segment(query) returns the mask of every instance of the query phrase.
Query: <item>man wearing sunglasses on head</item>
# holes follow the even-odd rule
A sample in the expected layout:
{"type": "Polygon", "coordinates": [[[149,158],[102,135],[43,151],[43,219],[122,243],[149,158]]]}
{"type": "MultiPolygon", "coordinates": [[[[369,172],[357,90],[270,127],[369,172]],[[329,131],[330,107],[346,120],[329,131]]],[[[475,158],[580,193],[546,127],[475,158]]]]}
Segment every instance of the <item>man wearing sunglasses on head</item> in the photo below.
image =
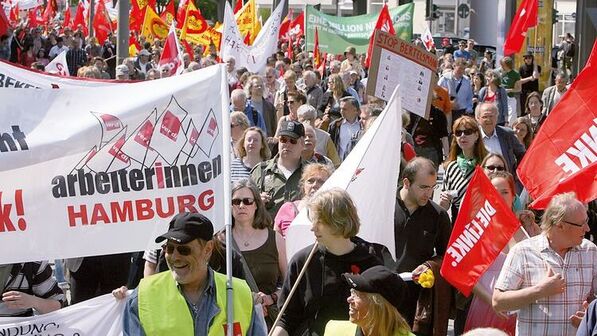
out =
{"type": "Polygon", "coordinates": [[[299,184],[303,168],[302,152],[304,148],[304,139],[305,135],[304,126],[300,123],[296,121],[285,120],[280,123],[277,133],[278,147],[278,154],[273,158],[254,167],[251,172],[251,179],[260,190],[262,198],[270,215],[274,218],[282,204],[299,199],[300,189],[299,184]]]}
{"type": "MultiPolygon", "coordinates": [[[[214,247],[212,222],[203,215],[194,213],[180,213],[173,218],[166,233],[156,238],[156,243],[166,241],[163,247],[169,270],[142,279],[138,287],[128,296],[123,318],[123,332],[124,336],[165,335],[224,335],[227,321],[226,312],[226,276],[211,269],[208,264],[214,247]]],[[[239,329],[241,335],[264,335],[265,326],[262,318],[257,318],[254,311],[252,294],[247,284],[242,280],[233,278],[234,326],[236,336],[239,329]]],[[[112,292],[117,298],[125,298],[126,288],[121,288],[112,292]]]]}

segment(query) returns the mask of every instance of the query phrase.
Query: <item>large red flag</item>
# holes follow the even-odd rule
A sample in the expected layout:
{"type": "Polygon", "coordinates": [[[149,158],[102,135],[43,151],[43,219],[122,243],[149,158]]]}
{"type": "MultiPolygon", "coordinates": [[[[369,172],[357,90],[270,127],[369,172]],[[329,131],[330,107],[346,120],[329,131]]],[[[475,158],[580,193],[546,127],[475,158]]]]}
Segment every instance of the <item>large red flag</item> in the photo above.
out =
{"type": "Polygon", "coordinates": [[[510,27],[504,46],[504,55],[510,55],[519,52],[526,37],[526,33],[529,28],[537,26],[538,20],[538,0],[523,0],[519,7],[510,27]]]}
{"type": "Polygon", "coordinates": [[[319,49],[319,44],[318,31],[316,26],[315,31],[314,41],[313,60],[314,64],[313,65],[316,69],[320,67],[322,61],[321,57],[321,53],[319,49]]]}
{"type": "Polygon", "coordinates": [[[14,4],[10,11],[9,17],[9,21],[12,25],[16,25],[18,23],[19,19],[19,7],[17,2],[16,4],[14,4]]]}
{"type": "Polygon", "coordinates": [[[84,12],[85,9],[82,1],[81,0],[78,4],[74,19],[72,25],[72,29],[74,30],[79,29],[80,25],[87,36],[87,31],[88,29],[85,21],[84,12]]]}
{"type": "Polygon", "coordinates": [[[286,16],[282,22],[281,22],[279,30],[279,39],[285,39],[289,29],[291,22],[292,13],[292,9],[289,9],[289,10],[286,16]]]}
{"type": "Polygon", "coordinates": [[[0,5],[0,36],[5,34],[11,25],[8,18],[6,16],[3,8],[0,5]]]}
{"type": "Polygon", "coordinates": [[[111,25],[111,21],[108,14],[103,1],[97,1],[95,8],[95,14],[93,18],[93,26],[95,34],[99,44],[102,45],[112,31],[111,25]]]}
{"type": "Polygon", "coordinates": [[[189,0],[181,0],[179,3],[178,8],[176,14],[176,28],[178,29],[182,29],[185,21],[188,3],[189,0]]]}
{"type": "Polygon", "coordinates": [[[452,285],[468,297],[477,281],[493,262],[520,226],[517,218],[491,183],[480,166],[477,166],[461,205],[443,260],[440,272],[443,277],[452,285]]]}
{"type": "Polygon", "coordinates": [[[166,65],[170,67],[170,75],[181,74],[184,69],[184,61],[182,56],[182,52],[179,44],[174,25],[171,25],[168,35],[164,44],[164,47],[159,63],[160,68],[166,65]]]}
{"type": "Polygon", "coordinates": [[[57,5],[56,0],[48,0],[44,12],[42,16],[43,20],[46,25],[49,24],[56,14],[57,9],[57,5]]]}
{"type": "Polygon", "coordinates": [[[129,27],[130,31],[140,32],[144,19],[147,5],[141,8],[137,0],[131,0],[131,9],[129,17],[129,27]]]}
{"type": "Polygon", "coordinates": [[[537,209],[545,208],[553,196],[559,193],[570,191],[575,191],[580,202],[586,202],[597,198],[597,107],[597,97],[595,93],[597,89],[597,43],[596,42],[585,68],[581,71],[571,86],[548,116],[526,153],[517,170],[519,178],[535,201],[531,206],[537,209]]]}
{"type": "Polygon", "coordinates": [[[71,15],[70,8],[68,5],[65,7],[63,23],[62,28],[71,27],[71,15]]]}
{"type": "Polygon", "coordinates": [[[386,3],[384,5],[380,13],[375,27],[371,35],[369,44],[366,56],[365,65],[368,68],[370,65],[371,57],[373,49],[375,30],[381,30],[390,34],[395,35],[395,31],[391,17],[386,3]]]}

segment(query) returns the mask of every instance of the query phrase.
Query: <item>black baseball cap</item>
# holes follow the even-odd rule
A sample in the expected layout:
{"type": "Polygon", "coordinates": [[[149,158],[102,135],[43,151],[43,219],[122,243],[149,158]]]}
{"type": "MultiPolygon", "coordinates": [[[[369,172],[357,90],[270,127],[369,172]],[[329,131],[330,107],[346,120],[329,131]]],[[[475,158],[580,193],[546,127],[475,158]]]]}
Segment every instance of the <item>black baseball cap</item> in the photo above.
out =
{"type": "Polygon", "coordinates": [[[359,274],[344,273],[342,276],[347,282],[351,288],[362,292],[379,294],[387,300],[391,304],[398,309],[406,292],[406,284],[398,274],[383,266],[375,266],[359,274]]]}
{"type": "Polygon", "coordinates": [[[280,136],[289,136],[289,137],[297,139],[305,136],[304,127],[300,122],[294,121],[282,121],[280,125],[280,128],[278,134],[280,136]]]}
{"type": "Polygon", "coordinates": [[[212,239],[214,232],[213,226],[210,220],[202,214],[185,212],[178,214],[170,220],[168,231],[164,234],[156,238],[154,242],[159,243],[164,240],[170,239],[180,244],[185,244],[190,242],[195,239],[201,239],[207,241],[212,239]]]}

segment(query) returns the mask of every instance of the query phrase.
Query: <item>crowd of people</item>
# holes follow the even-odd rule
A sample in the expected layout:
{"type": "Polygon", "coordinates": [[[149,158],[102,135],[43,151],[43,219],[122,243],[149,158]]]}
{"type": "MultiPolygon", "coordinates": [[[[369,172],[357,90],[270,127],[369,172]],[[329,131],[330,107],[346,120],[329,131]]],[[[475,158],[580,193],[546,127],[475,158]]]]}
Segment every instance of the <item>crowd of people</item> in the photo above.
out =
{"type": "MultiPolygon", "coordinates": [[[[567,90],[570,80],[568,71],[555,71],[554,84],[540,91],[540,67],[535,64],[533,54],[526,54],[518,71],[509,55],[497,61],[491,52],[479,56],[472,40],[445,47],[438,61],[439,82],[433,83],[432,102],[428,119],[403,111],[403,138],[401,145],[402,161],[394,214],[395,259],[386,247],[358,238],[360,221],[350,194],[338,189],[317,192],[349,154],[385,107],[385,102],[364,92],[368,75],[363,56],[350,46],[342,55],[329,55],[324,69],[315,69],[311,53],[306,50],[302,38],[290,56],[286,42],[281,42],[277,53],[268,57],[265,73],[251,73],[230,56],[221,60],[215,49],[198,46],[183,56],[186,72],[225,62],[230,98],[232,205],[232,227],[233,275],[246,281],[233,280],[235,319],[245,335],[264,335],[268,329],[275,335],[446,335],[449,319],[453,319],[456,336],[471,328],[466,319],[481,312],[495,317],[473,327],[492,327],[523,335],[576,335],[593,335],[596,329],[595,303],[587,308],[597,287],[597,261],[595,204],[581,204],[572,192],[555,196],[544,213],[528,210],[531,199],[515,171],[544,121],[567,90]],[[443,279],[438,271],[463,199],[476,167],[481,166],[496,189],[520,220],[519,243],[510,247],[499,261],[492,286],[475,288],[473,296],[466,298],[443,279]],[[287,258],[285,246],[291,221],[303,210],[307,211],[317,243],[287,258]],[[417,278],[431,271],[435,279],[434,288],[423,288],[417,278]],[[397,273],[412,273],[412,281],[403,281],[397,273]]],[[[225,241],[223,232],[214,232],[211,220],[200,214],[182,213],[171,220],[168,231],[155,240],[164,243],[161,250],[66,260],[71,304],[117,289],[113,295],[127,300],[123,325],[125,335],[206,335],[226,323],[225,241]],[[137,288],[127,297],[126,288],[137,288]]],[[[49,61],[65,50],[70,76],[123,80],[156,80],[170,75],[170,69],[158,66],[163,42],[138,39],[143,49],[117,66],[113,35],[100,46],[94,38],[84,38],[82,30],[54,29],[43,34],[41,28],[18,28],[1,38],[0,58],[42,71],[49,61]]],[[[64,279],[60,260],[53,271],[47,261],[0,266],[0,282],[3,286],[0,316],[24,316],[58,310],[68,302],[56,279],[64,279]]]]}

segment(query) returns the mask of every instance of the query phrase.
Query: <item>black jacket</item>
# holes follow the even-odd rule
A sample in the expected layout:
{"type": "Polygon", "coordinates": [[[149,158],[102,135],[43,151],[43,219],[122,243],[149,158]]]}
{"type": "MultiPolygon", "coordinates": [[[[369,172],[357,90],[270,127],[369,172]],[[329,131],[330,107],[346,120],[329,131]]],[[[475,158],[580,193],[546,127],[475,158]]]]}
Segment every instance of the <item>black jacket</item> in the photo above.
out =
{"type": "MultiPolygon", "coordinates": [[[[326,325],[329,320],[348,320],[348,304],[346,300],[350,294],[350,288],[340,275],[344,273],[360,273],[371,267],[382,264],[381,259],[374,255],[375,247],[371,249],[372,245],[362,240],[357,240],[355,249],[349,253],[341,256],[334,255],[321,247],[316,252],[311,261],[292,298],[278,325],[282,326],[291,335],[297,335],[322,336],[326,325]]],[[[289,264],[286,276],[278,303],[279,307],[282,307],[304,264],[313,246],[313,244],[295,254],[289,264]]]]}

